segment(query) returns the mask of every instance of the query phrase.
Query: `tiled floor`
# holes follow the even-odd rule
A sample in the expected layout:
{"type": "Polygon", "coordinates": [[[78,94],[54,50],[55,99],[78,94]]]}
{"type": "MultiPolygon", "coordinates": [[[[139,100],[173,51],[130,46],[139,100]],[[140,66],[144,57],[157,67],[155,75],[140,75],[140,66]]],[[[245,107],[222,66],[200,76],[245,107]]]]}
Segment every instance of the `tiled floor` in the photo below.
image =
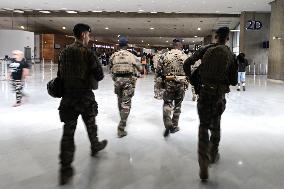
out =
{"type": "MultiPolygon", "coordinates": [[[[99,127],[99,137],[109,139],[109,146],[94,159],[89,156],[89,144],[83,123],[79,120],[76,135],[76,152],[74,165],[76,172],[73,182],[61,188],[87,189],[91,188],[98,189],[215,189],[282,189],[284,185],[284,144],[283,140],[284,132],[284,97],[284,83],[278,83],[267,81],[265,77],[248,77],[247,92],[237,92],[234,87],[227,97],[227,108],[222,118],[221,161],[210,168],[210,181],[206,184],[201,183],[198,176],[197,149],[197,134],[199,121],[196,109],[196,102],[191,102],[191,91],[187,92],[182,108],[182,114],[180,120],[181,131],[165,140],[162,135],[164,129],[162,119],[162,101],[153,99],[153,76],[149,76],[139,79],[127,128],[129,135],[121,140],[116,137],[116,129],[119,118],[116,101],[110,76],[106,74],[105,80],[101,82],[99,90],[95,92],[97,101],[99,105],[99,113],[97,120],[99,127]]],[[[29,96],[28,101],[22,107],[12,108],[15,96],[10,92],[9,85],[6,81],[0,81],[0,188],[5,189],[51,189],[58,188],[57,183],[59,143],[62,132],[62,123],[60,123],[57,109],[60,99],[52,99],[46,92],[46,83],[55,73],[54,68],[50,69],[50,65],[46,65],[45,70],[37,66],[33,67],[32,76],[27,85],[26,92],[29,96]]]]}

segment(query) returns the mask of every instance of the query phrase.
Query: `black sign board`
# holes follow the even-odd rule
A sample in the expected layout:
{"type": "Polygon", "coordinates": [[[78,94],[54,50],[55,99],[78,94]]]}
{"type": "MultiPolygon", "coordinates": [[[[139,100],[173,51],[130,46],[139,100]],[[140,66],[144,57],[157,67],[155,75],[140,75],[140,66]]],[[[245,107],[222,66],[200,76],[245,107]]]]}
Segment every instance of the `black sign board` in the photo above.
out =
{"type": "Polygon", "coordinates": [[[253,20],[249,20],[247,23],[246,29],[249,30],[260,30],[261,29],[263,25],[261,21],[253,20]]]}

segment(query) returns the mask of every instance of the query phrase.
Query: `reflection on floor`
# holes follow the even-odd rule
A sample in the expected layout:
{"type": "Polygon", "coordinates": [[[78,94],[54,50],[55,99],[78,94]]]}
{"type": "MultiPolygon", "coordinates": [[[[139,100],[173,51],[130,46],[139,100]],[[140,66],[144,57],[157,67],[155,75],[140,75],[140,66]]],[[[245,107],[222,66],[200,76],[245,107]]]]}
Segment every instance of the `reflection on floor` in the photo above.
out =
{"type": "MultiPolygon", "coordinates": [[[[283,100],[284,84],[267,81],[264,76],[248,77],[247,92],[237,92],[235,87],[232,91],[227,97],[227,109],[223,116],[222,123],[221,159],[219,163],[210,168],[210,181],[206,184],[201,184],[198,177],[197,150],[197,132],[199,120],[196,110],[196,102],[191,102],[191,91],[187,92],[182,108],[180,123],[181,131],[165,140],[162,135],[164,129],[162,119],[162,101],[153,99],[153,76],[149,76],[139,79],[127,128],[129,135],[121,140],[116,137],[116,129],[119,118],[111,77],[107,74],[105,80],[101,82],[99,90],[95,92],[99,107],[99,114],[97,118],[100,139],[109,139],[109,146],[95,158],[89,157],[89,144],[85,130],[81,120],[78,123],[76,135],[76,153],[74,165],[76,172],[73,182],[62,188],[87,189],[91,188],[100,189],[182,189],[186,188],[217,189],[278,189],[283,188],[284,162],[284,145],[283,141],[284,127],[283,100]]],[[[35,65],[32,70],[32,76],[26,85],[26,92],[29,96],[24,105],[16,108],[11,108],[16,96],[10,92],[9,85],[7,81],[1,81],[0,96],[0,189],[51,189],[58,188],[57,181],[59,142],[62,132],[57,109],[60,99],[53,99],[46,94],[46,82],[56,74],[55,69],[46,64],[44,69],[35,65]]]]}

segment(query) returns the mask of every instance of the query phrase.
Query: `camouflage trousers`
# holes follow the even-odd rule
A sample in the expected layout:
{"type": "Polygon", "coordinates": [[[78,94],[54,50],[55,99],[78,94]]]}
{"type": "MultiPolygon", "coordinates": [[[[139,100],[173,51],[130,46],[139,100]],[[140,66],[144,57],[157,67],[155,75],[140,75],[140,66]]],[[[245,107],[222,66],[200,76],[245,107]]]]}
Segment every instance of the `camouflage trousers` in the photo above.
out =
{"type": "Polygon", "coordinates": [[[159,99],[159,100],[163,99],[164,88],[163,90],[162,85],[162,78],[156,77],[155,76],[154,83],[154,98],[159,99]]]}
{"type": "Polygon", "coordinates": [[[134,95],[136,79],[135,79],[131,77],[118,77],[114,79],[115,81],[114,86],[115,90],[115,94],[117,94],[118,101],[118,105],[120,116],[120,121],[118,127],[120,129],[124,130],[126,126],[127,119],[130,113],[131,105],[131,100],[134,95]]]}
{"type": "Polygon", "coordinates": [[[12,86],[14,91],[16,94],[16,103],[21,103],[23,95],[24,96],[25,96],[23,92],[23,85],[24,85],[22,81],[20,80],[12,80],[11,83],[12,86]]]}
{"type": "Polygon", "coordinates": [[[86,128],[91,145],[91,149],[96,147],[98,143],[96,117],[98,113],[98,107],[96,102],[95,97],[92,91],[88,91],[86,94],[78,96],[64,96],[61,101],[59,108],[59,113],[61,121],[64,122],[63,135],[61,141],[60,153],[59,157],[60,159],[60,163],[62,167],[69,167],[73,161],[74,157],[75,148],[74,139],[74,134],[76,129],[78,116],[81,115],[86,128]]]}
{"type": "Polygon", "coordinates": [[[182,102],[184,98],[185,92],[185,84],[172,81],[168,81],[170,82],[166,82],[165,87],[165,91],[163,95],[164,104],[163,105],[163,119],[165,128],[178,127],[179,118],[181,113],[181,108],[182,102]]]}
{"type": "Polygon", "coordinates": [[[198,154],[199,166],[209,165],[210,157],[217,155],[219,149],[220,135],[220,126],[221,116],[225,110],[226,104],[225,94],[212,95],[201,90],[199,97],[197,106],[200,122],[199,131],[198,154]],[[209,138],[209,136],[209,130],[211,134],[209,138]]]}

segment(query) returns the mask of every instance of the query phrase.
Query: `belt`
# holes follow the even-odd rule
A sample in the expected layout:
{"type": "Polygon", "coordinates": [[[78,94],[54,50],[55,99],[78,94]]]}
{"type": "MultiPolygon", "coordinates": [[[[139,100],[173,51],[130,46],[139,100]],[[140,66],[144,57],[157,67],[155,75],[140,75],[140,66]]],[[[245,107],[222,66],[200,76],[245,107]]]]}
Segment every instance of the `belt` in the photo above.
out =
{"type": "Polygon", "coordinates": [[[169,81],[179,81],[187,79],[186,78],[186,76],[166,76],[166,80],[169,81]]]}
{"type": "Polygon", "coordinates": [[[132,77],[134,75],[132,73],[129,73],[125,74],[115,74],[115,77],[132,77]]]}

